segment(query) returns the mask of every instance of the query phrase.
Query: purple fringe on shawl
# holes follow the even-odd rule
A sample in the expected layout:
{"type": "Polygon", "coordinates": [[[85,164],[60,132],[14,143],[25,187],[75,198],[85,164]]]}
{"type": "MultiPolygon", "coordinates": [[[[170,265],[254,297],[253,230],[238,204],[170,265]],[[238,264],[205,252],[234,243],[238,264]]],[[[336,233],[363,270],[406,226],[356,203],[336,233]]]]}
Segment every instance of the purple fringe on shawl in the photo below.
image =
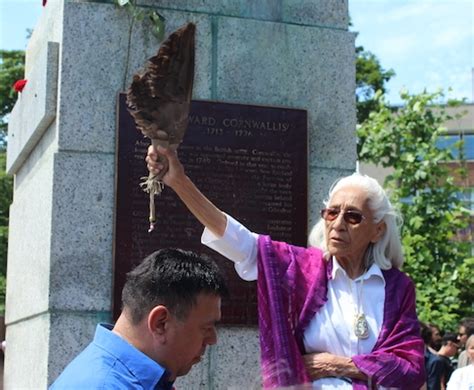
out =
{"type": "MultiPolygon", "coordinates": [[[[301,248],[273,241],[267,236],[259,236],[258,276],[257,285],[262,371],[264,388],[274,388],[312,383],[301,358],[304,352],[303,339],[304,330],[317,312],[327,300],[327,283],[331,274],[332,263],[324,261],[322,252],[315,248],[301,248]]],[[[423,343],[419,335],[419,330],[415,307],[414,287],[409,278],[397,269],[383,271],[386,284],[386,295],[384,307],[384,320],[380,334],[372,353],[352,357],[356,366],[370,378],[372,383],[408,389],[419,388],[424,381],[424,366],[423,343]]],[[[363,381],[354,381],[353,388],[357,390],[368,389],[367,383],[363,381]]]]}

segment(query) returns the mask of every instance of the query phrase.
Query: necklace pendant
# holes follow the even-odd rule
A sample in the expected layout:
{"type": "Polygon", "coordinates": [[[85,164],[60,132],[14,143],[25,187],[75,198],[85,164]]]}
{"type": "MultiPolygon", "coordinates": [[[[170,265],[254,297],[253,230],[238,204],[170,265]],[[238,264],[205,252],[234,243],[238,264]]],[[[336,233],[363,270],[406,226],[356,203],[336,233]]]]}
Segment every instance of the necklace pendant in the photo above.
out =
{"type": "Polygon", "coordinates": [[[368,324],[364,314],[360,313],[355,315],[354,322],[354,332],[357,338],[362,339],[366,339],[369,337],[369,333],[368,324]]]}

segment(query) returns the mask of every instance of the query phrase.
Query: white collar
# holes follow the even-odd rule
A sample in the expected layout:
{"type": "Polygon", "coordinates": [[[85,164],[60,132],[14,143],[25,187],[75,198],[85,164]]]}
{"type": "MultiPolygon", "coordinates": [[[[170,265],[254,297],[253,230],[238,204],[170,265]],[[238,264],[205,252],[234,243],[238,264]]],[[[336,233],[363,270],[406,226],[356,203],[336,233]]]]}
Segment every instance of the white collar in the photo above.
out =
{"type": "MultiPolygon", "coordinates": [[[[385,280],[383,276],[382,272],[380,268],[377,264],[373,263],[369,269],[365,273],[354,280],[354,281],[363,280],[367,280],[372,277],[379,277],[383,282],[385,287],[385,280]]],[[[349,278],[346,272],[339,263],[337,259],[334,256],[332,257],[333,265],[331,276],[333,280],[339,275],[344,278],[349,279],[349,278]]]]}

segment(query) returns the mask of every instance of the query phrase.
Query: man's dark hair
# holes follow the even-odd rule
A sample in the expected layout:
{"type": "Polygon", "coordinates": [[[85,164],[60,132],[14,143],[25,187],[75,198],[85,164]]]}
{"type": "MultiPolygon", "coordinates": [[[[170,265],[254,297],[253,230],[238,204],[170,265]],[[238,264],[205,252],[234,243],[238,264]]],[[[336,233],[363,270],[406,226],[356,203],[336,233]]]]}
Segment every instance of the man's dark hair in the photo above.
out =
{"type": "Polygon", "coordinates": [[[444,346],[448,344],[448,342],[452,342],[455,344],[459,343],[458,342],[457,334],[449,332],[448,332],[443,335],[441,343],[444,346]]]}
{"type": "Polygon", "coordinates": [[[433,323],[427,323],[427,326],[431,329],[432,335],[431,333],[431,338],[429,342],[429,346],[433,349],[437,351],[441,348],[442,345],[441,340],[442,335],[443,337],[444,331],[443,333],[439,326],[433,323]],[[434,336],[436,332],[438,332],[440,337],[441,338],[434,340],[434,336]]]}
{"type": "Polygon", "coordinates": [[[137,324],[149,313],[152,308],[160,304],[166,306],[171,313],[181,319],[185,318],[191,309],[197,302],[197,296],[201,293],[225,296],[229,294],[223,277],[215,262],[205,256],[179,249],[161,249],[146,257],[138,266],[128,273],[122,293],[122,306],[130,314],[132,323],[137,324]]]}
{"type": "Polygon", "coordinates": [[[425,345],[427,345],[430,343],[432,336],[432,330],[427,324],[420,321],[419,320],[420,328],[420,333],[425,345]]]}
{"type": "Polygon", "coordinates": [[[443,332],[441,330],[441,328],[437,325],[433,323],[427,323],[426,325],[431,328],[432,332],[435,329],[439,331],[441,335],[443,332]]]}
{"type": "Polygon", "coordinates": [[[462,326],[466,329],[465,330],[467,337],[469,337],[474,334],[474,317],[468,317],[463,319],[462,319],[460,323],[460,326],[462,326]]]}

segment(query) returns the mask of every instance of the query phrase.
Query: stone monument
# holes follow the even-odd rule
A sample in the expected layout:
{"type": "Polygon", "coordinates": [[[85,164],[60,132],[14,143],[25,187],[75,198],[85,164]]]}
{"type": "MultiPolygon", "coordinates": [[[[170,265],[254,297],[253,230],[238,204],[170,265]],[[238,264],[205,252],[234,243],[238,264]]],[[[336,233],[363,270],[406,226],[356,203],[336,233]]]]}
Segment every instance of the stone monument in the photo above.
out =
{"type": "MultiPolygon", "coordinates": [[[[48,0],[27,48],[25,77],[29,81],[11,113],[8,136],[7,171],[14,176],[14,199],[11,207],[7,281],[5,388],[44,388],[53,381],[63,368],[91,340],[97,322],[111,321],[114,273],[114,242],[117,103],[117,94],[124,91],[145,60],[155,54],[160,42],[150,33],[151,25],[146,19],[132,24],[129,11],[107,1],[48,0]]],[[[355,115],[355,36],[348,31],[348,0],[269,0],[261,1],[237,0],[137,0],[139,7],[146,10],[154,9],[165,18],[165,36],[187,22],[196,23],[196,69],[193,99],[300,109],[308,112],[308,226],[313,226],[330,183],[336,178],[353,172],[356,160],[355,115]]],[[[219,341],[189,375],[178,380],[177,387],[187,389],[238,389],[259,387],[259,357],[257,327],[222,325],[219,330],[219,341]]]]}

